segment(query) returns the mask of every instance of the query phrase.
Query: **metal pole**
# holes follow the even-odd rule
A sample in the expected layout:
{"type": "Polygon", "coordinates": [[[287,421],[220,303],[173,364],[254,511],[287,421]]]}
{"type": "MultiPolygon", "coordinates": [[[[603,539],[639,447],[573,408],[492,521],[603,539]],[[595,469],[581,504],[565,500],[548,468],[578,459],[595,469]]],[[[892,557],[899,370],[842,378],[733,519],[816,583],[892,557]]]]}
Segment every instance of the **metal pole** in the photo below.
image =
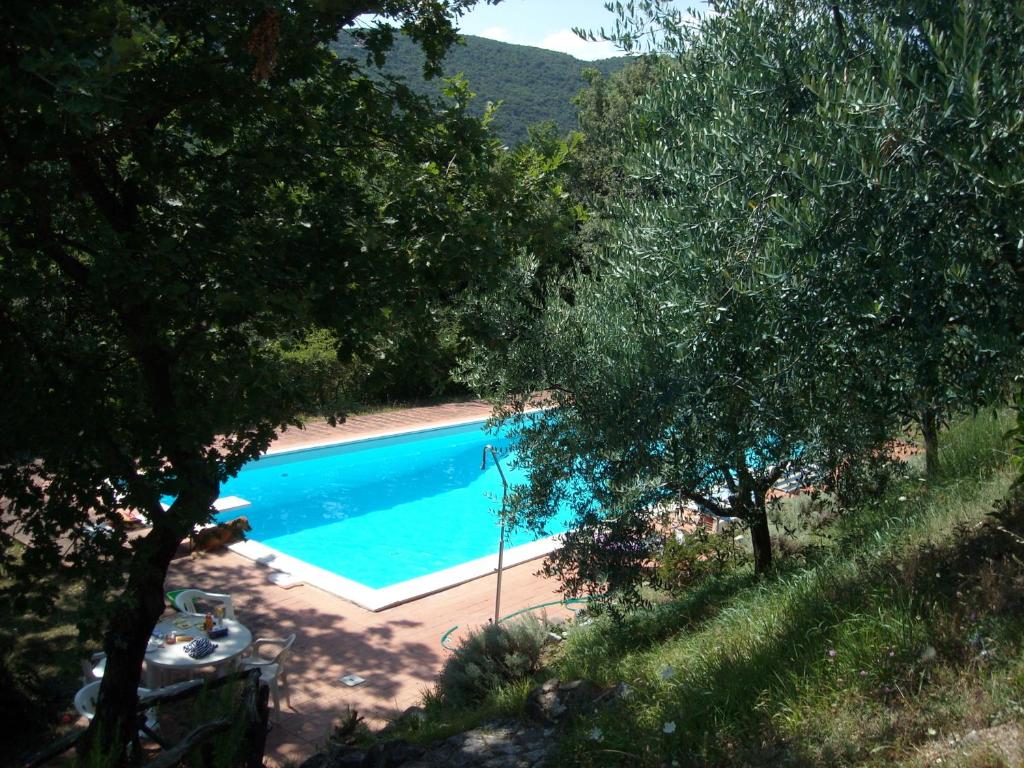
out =
{"type": "Polygon", "coordinates": [[[503,486],[503,491],[500,518],[500,532],[497,575],[496,596],[495,603],[494,624],[497,625],[500,617],[500,607],[503,561],[505,525],[505,506],[507,497],[508,485],[496,452],[493,446],[487,444],[483,449],[481,471],[486,468],[487,451],[491,453],[494,463],[498,470],[503,486]]]}

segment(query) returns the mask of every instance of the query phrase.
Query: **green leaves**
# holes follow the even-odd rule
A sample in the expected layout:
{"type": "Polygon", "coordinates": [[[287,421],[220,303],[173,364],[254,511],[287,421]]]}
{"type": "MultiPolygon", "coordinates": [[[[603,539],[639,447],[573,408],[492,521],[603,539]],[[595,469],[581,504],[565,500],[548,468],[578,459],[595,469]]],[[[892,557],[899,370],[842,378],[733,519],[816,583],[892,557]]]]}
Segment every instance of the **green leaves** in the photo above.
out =
{"type": "MultiPolygon", "coordinates": [[[[396,82],[371,79],[354,61],[339,61],[326,47],[370,3],[268,4],[258,10],[231,4],[158,4],[106,0],[82,5],[4,4],[0,10],[3,105],[0,122],[0,373],[10,384],[0,405],[0,497],[10,501],[31,546],[14,571],[26,589],[37,573],[62,570],[87,579],[94,589],[121,588],[115,578],[129,574],[120,605],[105,616],[134,637],[160,608],[159,583],[176,545],[194,525],[208,520],[219,482],[266,449],[276,430],[317,408],[337,417],[360,367],[344,367],[355,353],[370,357],[462,290],[484,284],[522,246],[536,200],[548,200],[542,173],[522,183],[480,121],[465,114],[465,103],[434,105],[396,82]],[[151,533],[127,548],[119,507],[140,508],[155,523],[151,533]],[[109,522],[115,534],[102,539],[85,535],[88,524],[109,522]],[[164,494],[177,497],[169,512],[159,505],[164,494]]],[[[436,60],[454,37],[450,14],[471,3],[397,0],[383,9],[436,60]]],[[[141,662],[142,648],[117,638],[119,681],[141,662]]],[[[105,706],[130,706],[135,680],[105,706]]]]}
{"type": "MultiPolygon", "coordinates": [[[[1018,190],[1005,184],[1021,168],[1018,129],[1022,72],[1015,55],[1024,45],[1019,15],[998,3],[866,4],[825,14],[813,4],[733,1],[695,30],[677,29],[664,41],[661,60],[643,65],[654,73],[612,120],[617,92],[596,78],[580,101],[585,133],[581,146],[600,146],[614,162],[592,177],[603,228],[588,273],[562,291],[573,300],[553,302],[523,351],[506,353],[508,376],[548,391],[558,414],[523,426],[528,463],[539,483],[519,496],[524,509],[540,517],[565,493],[577,499],[582,530],[551,566],[582,589],[633,589],[642,573],[626,569],[618,583],[599,567],[574,576],[573,565],[610,562],[593,535],[612,527],[642,538],[653,529],[652,504],[675,496],[706,503],[717,484],[731,487],[726,508],[754,523],[778,468],[802,461],[836,469],[853,454],[875,451],[892,429],[907,421],[937,417],[999,398],[1019,359],[1021,304],[1019,255],[1018,190]],[[745,456],[757,445],[758,461],[745,456]],[[567,493],[584,486],[591,495],[567,493]]],[[[669,16],[652,7],[616,27],[622,43],[634,44],[636,30],[656,27],[669,16]]]]}

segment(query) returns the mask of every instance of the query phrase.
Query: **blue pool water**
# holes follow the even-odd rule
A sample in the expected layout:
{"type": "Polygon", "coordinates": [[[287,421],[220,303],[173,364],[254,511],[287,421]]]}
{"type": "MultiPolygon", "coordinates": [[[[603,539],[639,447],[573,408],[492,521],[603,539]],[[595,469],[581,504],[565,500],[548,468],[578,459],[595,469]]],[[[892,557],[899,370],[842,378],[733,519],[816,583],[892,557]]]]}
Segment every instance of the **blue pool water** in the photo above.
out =
{"type": "MultiPolygon", "coordinates": [[[[250,464],[222,486],[221,496],[241,496],[253,505],[218,515],[221,522],[245,514],[253,527],[249,537],[286,554],[372,588],[382,588],[497,552],[499,535],[498,514],[503,486],[490,454],[485,471],[481,470],[482,448],[489,443],[497,449],[510,486],[527,482],[525,471],[512,468],[514,457],[508,437],[483,430],[483,421],[465,425],[266,457],[250,464]]],[[[506,547],[527,543],[537,538],[528,531],[506,533],[506,547]]],[[[563,532],[567,526],[567,513],[549,522],[548,535],[563,532]]]]}

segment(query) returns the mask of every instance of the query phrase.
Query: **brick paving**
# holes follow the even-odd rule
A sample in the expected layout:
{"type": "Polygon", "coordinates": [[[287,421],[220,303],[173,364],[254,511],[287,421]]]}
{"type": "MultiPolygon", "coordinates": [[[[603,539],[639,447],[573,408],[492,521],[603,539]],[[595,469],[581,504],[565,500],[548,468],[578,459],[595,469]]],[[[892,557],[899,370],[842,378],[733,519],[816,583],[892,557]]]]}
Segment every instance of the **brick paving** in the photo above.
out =
{"type": "MultiPolygon", "coordinates": [[[[434,683],[448,653],[439,644],[444,633],[458,624],[455,640],[467,629],[483,625],[493,615],[496,577],[491,575],[376,613],[307,585],[284,589],[268,583],[269,570],[230,551],[180,558],[170,566],[167,589],[193,587],[232,594],[239,619],[259,637],[299,634],[287,667],[292,709],[282,701],[281,718],[268,736],[267,763],[301,762],[324,743],[333,726],[350,706],[376,726],[417,702],[434,683]],[[357,674],[367,681],[351,689],[338,680],[345,674],[357,674]]],[[[334,428],[322,422],[282,434],[272,451],[489,417],[490,407],[481,402],[464,402],[355,417],[334,428]]],[[[504,571],[501,612],[504,616],[519,609],[558,600],[557,584],[538,575],[539,559],[504,571]]],[[[546,610],[550,618],[568,616],[566,609],[556,605],[546,610]]]]}
{"type": "Polygon", "coordinates": [[[477,399],[440,405],[415,407],[366,415],[349,417],[345,422],[333,427],[324,421],[311,422],[301,429],[291,428],[282,433],[270,448],[270,452],[377,436],[422,428],[437,427],[462,422],[486,419],[492,414],[490,405],[477,399]]]}

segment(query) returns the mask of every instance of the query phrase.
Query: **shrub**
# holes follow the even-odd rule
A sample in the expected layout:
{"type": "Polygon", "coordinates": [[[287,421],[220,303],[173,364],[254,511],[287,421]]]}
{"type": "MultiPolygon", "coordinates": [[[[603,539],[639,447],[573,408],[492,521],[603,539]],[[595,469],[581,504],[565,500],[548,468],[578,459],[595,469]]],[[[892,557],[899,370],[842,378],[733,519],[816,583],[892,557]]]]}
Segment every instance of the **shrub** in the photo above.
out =
{"type": "MultiPolygon", "coordinates": [[[[248,732],[250,724],[244,701],[245,686],[241,679],[227,683],[215,689],[204,687],[190,702],[189,723],[182,728],[181,736],[196,727],[226,717],[232,725],[226,730],[200,744],[190,752],[186,763],[192,768],[237,768],[245,764],[248,732]]],[[[161,720],[165,710],[161,706],[161,720]]]]}
{"type": "Polygon", "coordinates": [[[670,538],[666,541],[658,566],[657,574],[660,586],[672,593],[677,594],[703,581],[710,576],[722,574],[735,568],[744,558],[744,554],[737,545],[731,533],[713,534],[699,526],[693,533],[686,534],[682,539],[670,538]]]}
{"type": "Polygon", "coordinates": [[[540,667],[541,653],[548,631],[546,622],[533,616],[528,616],[514,622],[503,624],[490,624],[463,640],[446,663],[440,675],[439,692],[445,703],[462,706],[480,702],[503,685],[527,678],[536,673],[540,667]]]}

